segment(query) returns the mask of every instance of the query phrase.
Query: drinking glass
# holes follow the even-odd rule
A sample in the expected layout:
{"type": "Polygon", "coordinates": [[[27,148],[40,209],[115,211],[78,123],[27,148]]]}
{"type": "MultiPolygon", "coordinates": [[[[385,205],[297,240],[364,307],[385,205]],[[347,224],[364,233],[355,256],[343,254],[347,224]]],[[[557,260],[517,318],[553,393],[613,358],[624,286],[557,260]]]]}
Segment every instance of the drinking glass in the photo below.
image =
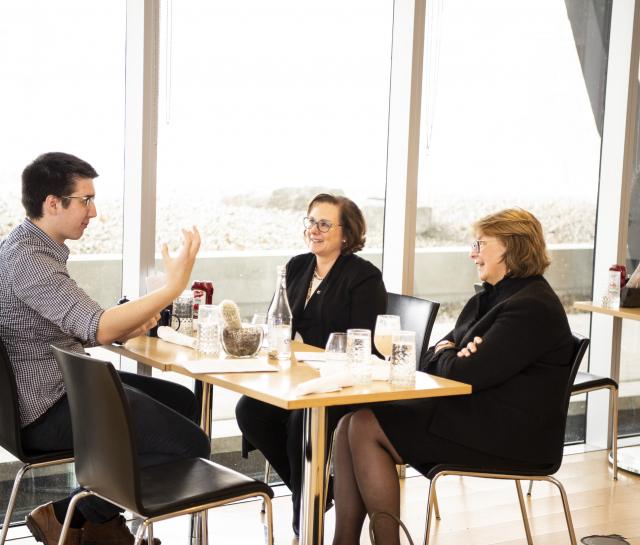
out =
{"type": "Polygon", "coordinates": [[[347,329],[347,358],[348,366],[354,377],[357,384],[368,384],[372,382],[371,345],[371,331],[366,329],[347,329]]]}
{"type": "Polygon", "coordinates": [[[392,349],[391,358],[390,381],[392,385],[407,387],[415,384],[416,366],[415,331],[397,331],[392,334],[392,349]]]}
{"type": "Polygon", "coordinates": [[[320,372],[322,376],[327,376],[345,370],[347,365],[347,357],[346,353],[347,347],[347,334],[343,332],[335,332],[330,334],[325,349],[325,363],[320,366],[320,372]]]}
{"type": "Polygon", "coordinates": [[[267,338],[268,329],[267,322],[267,315],[263,313],[254,313],[251,322],[252,325],[256,325],[260,326],[263,330],[263,344],[266,344],[267,338]]]}
{"type": "Polygon", "coordinates": [[[187,335],[193,335],[193,306],[194,302],[192,290],[186,290],[173,302],[172,321],[172,326],[175,330],[187,335]]]}
{"type": "Polygon", "coordinates": [[[218,306],[207,304],[199,305],[199,315],[197,329],[197,342],[196,346],[198,351],[204,354],[211,355],[217,357],[220,351],[220,314],[218,306]]]}
{"type": "Polygon", "coordinates": [[[400,317],[396,315],[378,315],[376,321],[374,340],[375,346],[379,353],[383,355],[386,361],[389,362],[392,350],[392,334],[401,329],[400,317]]]}

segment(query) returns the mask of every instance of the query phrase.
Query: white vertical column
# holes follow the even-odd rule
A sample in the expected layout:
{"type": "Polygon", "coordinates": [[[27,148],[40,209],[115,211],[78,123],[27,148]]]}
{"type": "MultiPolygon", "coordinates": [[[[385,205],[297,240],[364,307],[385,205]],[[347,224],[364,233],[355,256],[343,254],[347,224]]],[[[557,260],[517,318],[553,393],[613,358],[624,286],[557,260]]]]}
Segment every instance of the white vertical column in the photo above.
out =
{"type": "Polygon", "coordinates": [[[415,251],[417,186],[423,61],[426,0],[396,0],[394,4],[394,17],[390,90],[387,171],[383,248],[383,276],[388,291],[409,294],[413,292],[414,259],[415,251]]]}
{"type": "MultiPolygon", "coordinates": [[[[601,160],[601,167],[593,282],[593,292],[596,302],[606,288],[609,265],[625,262],[626,256],[626,240],[629,209],[628,197],[630,189],[633,164],[634,134],[637,98],[638,66],[639,0],[614,0],[612,10],[601,160]]],[[[619,361],[621,320],[594,314],[592,318],[591,331],[590,370],[597,374],[619,377],[619,361]]],[[[587,417],[587,443],[603,447],[607,445],[609,408],[607,393],[590,394],[587,417]]]]}
{"type": "Polygon", "coordinates": [[[123,253],[123,293],[132,298],[145,293],[144,279],[154,265],[155,235],[158,93],[159,23],[160,0],[127,0],[125,104],[126,109],[125,132],[125,162],[123,253]]]}

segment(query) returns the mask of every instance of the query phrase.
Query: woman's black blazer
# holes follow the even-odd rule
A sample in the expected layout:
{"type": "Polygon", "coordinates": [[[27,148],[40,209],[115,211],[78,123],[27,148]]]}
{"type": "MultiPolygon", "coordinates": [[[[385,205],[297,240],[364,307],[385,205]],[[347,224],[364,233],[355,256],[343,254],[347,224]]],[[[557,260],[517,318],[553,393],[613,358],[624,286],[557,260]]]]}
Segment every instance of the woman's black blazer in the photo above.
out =
{"type": "Polygon", "coordinates": [[[573,342],[565,312],[557,296],[542,276],[511,280],[521,288],[499,302],[478,320],[479,303],[482,293],[476,295],[467,303],[458,319],[454,330],[445,337],[461,348],[478,335],[484,339],[477,352],[467,358],[457,357],[457,349],[442,350],[436,355],[432,347],[421,360],[421,369],[430,373],[472,384],[472,395],[440,399],[429,427],[430,432],[460,444],[501,457],[535,463],[553,462],[556,454],[551,451],[563,429],[562,415],[564,400],[573,352],[573,342]]]}
{"type": "Polygon", "coordinates": [[[287,264],[286,280],[287,284],[287,293],[293,316],[293,336],[298,331],[307,344],[324,348],[331,332],[344,332],[350,328],[366,328],[374,332],[377,314],[385,314],[387,305],[387,294],[380,270],[371,263],[355,255],[340,255],[305,307],[305,301],[316,264],[315,254],[308,253],[293,257],[287,264]]]}

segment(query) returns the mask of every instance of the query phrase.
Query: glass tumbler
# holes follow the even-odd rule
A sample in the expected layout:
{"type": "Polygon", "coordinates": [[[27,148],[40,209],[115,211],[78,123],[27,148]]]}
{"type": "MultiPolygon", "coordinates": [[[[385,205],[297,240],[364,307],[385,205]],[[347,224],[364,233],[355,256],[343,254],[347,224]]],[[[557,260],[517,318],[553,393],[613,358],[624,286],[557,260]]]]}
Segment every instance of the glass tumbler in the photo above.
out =
{"type": "Polygon", "coordinates": [[[199,306],[199,315],[197,329],[197,342],[196,347],[199,352],[216,357],[220,354],[220,314],[217,306],[209,304],[204,304],[199,306]]]}
{"type": "Polygon", "coordinates": [[[172,321],[172,327],[179,332],[191,336],[193,335],[193,306],[194,302],[192,290],[186,290],[173,302],[172,321]]]}
{"type": "Polygon", "coordinates": [[[347,329],[347,360],[349,369],[353,375],[357,384],[370,384],[372,380],[371,345],[371,331],[366,329],[347,329]]]}
{"type": "Polygon", "coordinates": [[[415,385],[416,367],[415,331],[397,331],[392,334],[392,346],[390,376],[391,385],[407,387],[415,385]]]}
{"type": "Polygon", "coordinates": [[[347,364],[347,356],[346,352],[347,348],[347,334],[342,332],[333,332],[330,335],[326,344],[325,351],[325,362],[320,368],[320,372],[321,376],[327,376],[346,370],[347,364]]]}

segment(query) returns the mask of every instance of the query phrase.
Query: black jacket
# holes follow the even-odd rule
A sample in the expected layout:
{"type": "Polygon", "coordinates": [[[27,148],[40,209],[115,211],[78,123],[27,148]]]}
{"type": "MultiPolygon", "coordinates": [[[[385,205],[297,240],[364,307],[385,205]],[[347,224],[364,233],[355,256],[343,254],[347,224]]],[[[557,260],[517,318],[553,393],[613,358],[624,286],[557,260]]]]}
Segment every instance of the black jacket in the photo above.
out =
{"type": "Polygon", "coordinates": [[[324,348],[331,332],[345,332],[350,328],[359,328],[370,329],[373,337],[377,315],[386,313],[387,295],[380,270],[371,263],[355,255],[341,255],[310,299],[305,309],[305,300],[316,264],[316,258],[311,252],[293,257],[287,264],[287,293],[293,316],[293,336],[298,331],[306,344],[324,348]]]}
{"type": "Polygon", "coordinates": [[[557,296],[542,276],[525,278],[508,278],[476,295],[464,307],[453,330],[445,337],[461,348],[476,336],[483,337],[477,351],[468,358],[456,357],[457,349],[442,350],[437,355],[432,348],[424,354],[420,368],[426,372],[472,384],[472,395],[440,399],[428,431],[450,440],[497,456],[541,464],[554,461],[553,446],[557,445],[563,428],[563,404],[573,351],[572,337],[565,312],[557,296]]]}

